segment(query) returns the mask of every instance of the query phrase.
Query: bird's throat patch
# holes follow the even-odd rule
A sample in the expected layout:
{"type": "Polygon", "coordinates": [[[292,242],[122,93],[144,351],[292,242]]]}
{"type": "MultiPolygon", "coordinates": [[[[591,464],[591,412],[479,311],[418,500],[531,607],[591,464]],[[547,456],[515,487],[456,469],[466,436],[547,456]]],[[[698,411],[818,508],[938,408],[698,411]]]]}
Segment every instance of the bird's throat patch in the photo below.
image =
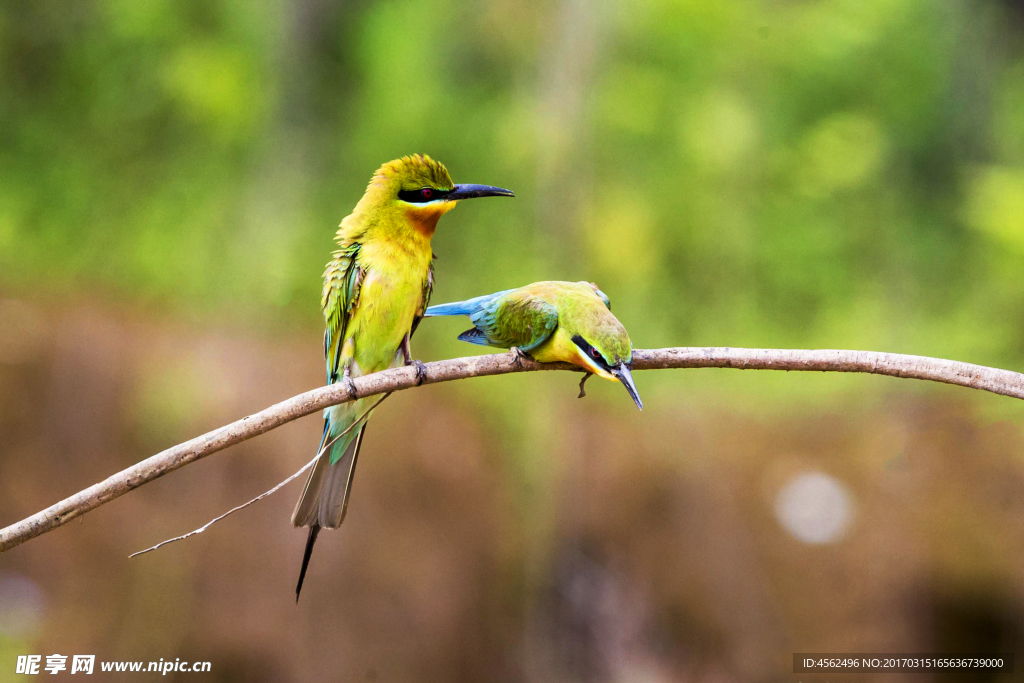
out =
{"type": "Polygon", "coordinates": [[[443,215],[456,206],[454,201],[439,201],[424,205],[418,206],[405,211],[410,224],[420,233],[429,238],[434,234],[439,219],[443,215]]]}

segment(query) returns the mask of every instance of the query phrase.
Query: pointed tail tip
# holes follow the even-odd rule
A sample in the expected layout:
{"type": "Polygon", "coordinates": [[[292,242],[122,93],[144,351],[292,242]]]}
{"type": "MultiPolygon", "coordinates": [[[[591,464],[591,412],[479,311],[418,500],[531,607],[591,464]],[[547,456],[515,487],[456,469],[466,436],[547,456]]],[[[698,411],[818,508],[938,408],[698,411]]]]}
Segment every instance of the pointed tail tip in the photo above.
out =
{"type": "Polygon", "coordinates": [[[301,591],[308,566],[316,539],[321,527],[315,523],[309,526],[309,535],[308,535],[301,568],[296,587],[296,604],[298,604],[301,591]]]}

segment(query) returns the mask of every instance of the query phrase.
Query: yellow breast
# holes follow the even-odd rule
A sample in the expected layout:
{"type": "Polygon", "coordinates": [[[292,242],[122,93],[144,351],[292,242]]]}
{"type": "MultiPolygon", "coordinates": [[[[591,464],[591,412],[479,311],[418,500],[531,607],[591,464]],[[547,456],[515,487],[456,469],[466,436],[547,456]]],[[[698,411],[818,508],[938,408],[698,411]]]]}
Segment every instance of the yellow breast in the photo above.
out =
{"type": "Polygon", "coordinates": [[[424,287],[428,274],[431,256],[428,241],[426,250],[418,249],[412,244],[398,244],[381,241],[363,244],[360,255],[360,266],[365,269],[366,275],[362,283],[358,303],[346,332],[352,341],[352,352],[361,375],[390,367],[405,335],[410,330],[414,318],[422,303],[424,287]]]}

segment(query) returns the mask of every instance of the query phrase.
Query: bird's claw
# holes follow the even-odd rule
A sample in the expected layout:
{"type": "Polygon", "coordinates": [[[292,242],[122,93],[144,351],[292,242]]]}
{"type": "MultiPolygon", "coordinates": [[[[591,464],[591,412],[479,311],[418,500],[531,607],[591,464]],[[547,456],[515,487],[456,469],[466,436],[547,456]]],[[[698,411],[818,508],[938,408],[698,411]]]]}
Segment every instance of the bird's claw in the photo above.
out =
{"type": "Polygon", "coordinates": [[[523,359],[531,359],[527,354],[517,347],[514,346],[509,349],[512,356],[512,359],[509,364],[510,365],[520,369],[523,367],[523,359]]]}
{"type": "Polygon", "coordinates": [[[577,398],[583,398],[586,396],[585,387],[586,382],[593,373],[588,372],[584,375],[579,384],[580,391],[577,398]]]}
{"type": "Polygon", "coordinates": [[[421,386],[427,377],[427,372],[425,364],[415,358],[406,362],[407,366],[411,365],[415,367],[416,381],[416,386],[421,386]]]}
{"type": "Polygon", "coordinates": [[[358,394],[356,389],[350,377],[346,375],[342,377],[342,383],[344,388],[348,395],[349,399],[354,401],[358,399],[358,394]]]}

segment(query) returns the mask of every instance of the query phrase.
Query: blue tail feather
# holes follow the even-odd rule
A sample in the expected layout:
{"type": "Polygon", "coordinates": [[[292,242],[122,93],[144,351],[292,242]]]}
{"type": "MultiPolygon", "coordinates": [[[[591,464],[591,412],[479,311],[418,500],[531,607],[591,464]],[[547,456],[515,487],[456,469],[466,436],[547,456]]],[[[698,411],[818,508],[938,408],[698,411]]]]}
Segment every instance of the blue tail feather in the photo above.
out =
{"type": "Polygon", "coordinates": [[[453,316],[464,315],[470,315],[475,309],[471,301],[456,302],[432,306],[428,307],[425,313],[425,317],[453,316]]]}
{"type": "Polygon", "coordinates": [[[453,316],[464,315],[469,316],[479,311],[495,299],[514,290],[505,290],[495,293],[476,297],[463,301],[436,305],[428,307],[425,313],[425,317],[453,316]]]}

